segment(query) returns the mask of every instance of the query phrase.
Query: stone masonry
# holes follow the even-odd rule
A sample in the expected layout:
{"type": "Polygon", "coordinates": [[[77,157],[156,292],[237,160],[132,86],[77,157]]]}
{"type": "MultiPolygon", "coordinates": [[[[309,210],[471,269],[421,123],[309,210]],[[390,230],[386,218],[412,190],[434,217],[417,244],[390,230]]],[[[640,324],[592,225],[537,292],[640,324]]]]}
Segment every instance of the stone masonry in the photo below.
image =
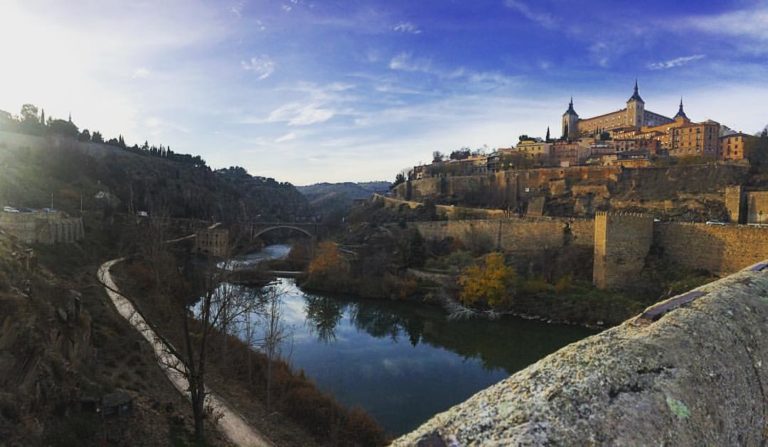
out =
{"type": "Polygon", "coordinates": [[[654,306],[640,317],[566,347],[431,419],[414,431],[394,441],[393,446],[441,445],[470,446],[501,445],[525,446],[542,445],[600,445],[623,446],[658,445],[764,445],[768,431],[768,338],[764,333],[768,327],[768,269],[761,271],[756,266],[654,306]]]}
{"type": "Polygon", "coordinates": [[[653,217],[641,214],[617,214],[600,212],[595,215],[595,242],[594,249],[593,282],[599,289],[608,289],[621,287],[637,277],[645,265],[645,261],[653,241],[653,217]]]}
{"type": "Polygon", "coordinates": [[[48,212],[37,211],[33,212],[0,212],[0,228],[19,239],[25,243],[40,243],[44,244],[63,243],[73,243],[84,238],[84,231],[82,218],[67,217],[63,212],[58,211],[48,212]]]}

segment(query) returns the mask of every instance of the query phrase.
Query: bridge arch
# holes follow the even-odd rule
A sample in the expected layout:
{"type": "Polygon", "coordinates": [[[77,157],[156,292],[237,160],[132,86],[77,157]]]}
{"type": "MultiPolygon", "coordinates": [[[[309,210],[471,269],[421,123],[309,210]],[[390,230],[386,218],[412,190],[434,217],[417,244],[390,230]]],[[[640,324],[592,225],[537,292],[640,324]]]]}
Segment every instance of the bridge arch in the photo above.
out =
{"type": "Polygon", "coordinates": [[[261,229],[252,236],[253,239],[259,238],[259,237],[268,232],[279,229],[287,229],[299,232],[305,235],[310,238],[314,238],[315,235],[304,229],[296,226],[288,225],[274,225],[261,229]]]}

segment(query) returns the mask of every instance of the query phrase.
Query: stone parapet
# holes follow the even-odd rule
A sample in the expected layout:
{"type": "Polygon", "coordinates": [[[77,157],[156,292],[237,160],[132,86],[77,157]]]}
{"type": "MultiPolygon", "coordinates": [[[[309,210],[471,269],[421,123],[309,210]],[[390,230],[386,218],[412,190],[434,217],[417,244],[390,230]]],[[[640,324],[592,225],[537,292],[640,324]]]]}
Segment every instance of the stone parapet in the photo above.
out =
{"type": "Polygon", "coordinates": [[[650,308],[645,315],[566,347],[431,419],[414,431],[394,441],[393,446],[413,446],[428,438],[437,443],[421,445],[602,445],[625,446],[650,445],[763,445],[768,431],[768,338],[764,333],[768,327],[768,270],[760,271],[756,268],[742,271],[650,308]]]}

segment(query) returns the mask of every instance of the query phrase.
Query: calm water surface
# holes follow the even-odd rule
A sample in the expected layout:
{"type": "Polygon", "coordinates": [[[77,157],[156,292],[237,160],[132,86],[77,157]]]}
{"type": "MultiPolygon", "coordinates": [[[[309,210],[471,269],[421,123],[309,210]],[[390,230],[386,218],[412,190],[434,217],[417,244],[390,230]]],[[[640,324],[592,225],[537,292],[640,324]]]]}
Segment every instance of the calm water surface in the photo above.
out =
{"type": "MultiPolygon", "coordinates": [[[[396,435],[412,430],[432,416],[466,399],[478,391],[505,378],[563,346],[592,334],[591,330],[570,326],[554,325],[507,317],[496,321],[479,320],[448,321],[442,309],[436,306],[410,303],[322,296],[301,291],[292,279],[280,278],[273,285],[282,291],[282,319],[291,334],[281,349],[295,369],[302,369],[322,389],[332,394],[343,404],[365,408],[389,432],[396,435]]],[[[266,253],[287,253],[287,248],[270,247],[266,248],[266,253]]],[[[270,257],[263,252],[258,255],[262,260],[270,257]]]]}

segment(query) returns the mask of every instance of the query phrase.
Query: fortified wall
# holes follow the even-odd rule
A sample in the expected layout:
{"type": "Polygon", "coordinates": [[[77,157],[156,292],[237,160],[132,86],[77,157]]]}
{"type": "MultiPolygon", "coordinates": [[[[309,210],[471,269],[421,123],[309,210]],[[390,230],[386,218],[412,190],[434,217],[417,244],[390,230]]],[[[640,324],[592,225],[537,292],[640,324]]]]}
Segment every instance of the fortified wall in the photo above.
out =
{"type": "Polygon", "coordinates": [[[592,220],[584,219],[544,218],[507,218],[492,220],[468,220],[448,221],[414,222],[410,224],[419,230],[423,237],[427,239],[442,239],[449,237],[460,240],[466,241],[468,237],[482,237],[493,240],[500,249],[510,252],[526,251],[559,248],[568,244],[590,247],[594,246],[594,225],[592,220]]]}
{"type": "Polygon", "coordinates": [[[768,191],[748,191],[740,185],[730,186],[725,188],[725,205],[729,215],[730,222],[737,223],[768,224],[768,191]]]}
{"type": "Polygon", "coordinates": [[[747,266],[768,258],[768,227],[760,227],[745,225],[714,225],[683,223],[655,223],[654,228],[654,237],[664,257],[677,264],[694,269],[702,269],[720,275],[730,274],[747,266]]]}
{"type": "Polygon", "coordinates": [[[653,217],[634,213],[626,214],[596,213],[595,220],[593,283],[600,289],[616,288],[626,284],[628,278],[634,278],[642,271],[653,240],[653,217]]]}
{"type": "Polygon", "coordinates": [[[464,198],[472,201],[472,194],[479,194],[494,202],[502,203],[512,207],[516,206],[518,197],[546,190],[559,188],[564,191],[566,187],[579,182],[602,181],[617,181],[622,171],[622,167],[612,166],[579,166],[564,168],[546,168],[502,171],[487,175],[463,176],[431,177],[410,181],[397,186],[394,191],[398,198],[418,201],[439,196],[464,198]]]}
{"type": "MultiPolygon", "coordinates": [[[[650,213],[663,214],[681,214],[685,210],[695,210],[705,217],[723,201],[723,191],[728,185],[743,184],[750,178],[749,166],[741,164],[712,163],[704,165],[639,168],[624,168],[617,166],[582,166],[503,171],[487,175],[431,177],[408,181],[395,188],[394,192],[398,198],[419,201],[429,199],[460,204],[468,206],[516,209],[526,203],[531,210],[530,203],[537,197],[556,199],[559,203],[549,210],[560,215],[592,215],[597,210],[635,210],[643,209],[650,213]]],[[[768,207],[763,206],[765,218],[768,223],[768,207]]],[[[761,199],[757,194],[755,198],[757,207],[761,199]]]]}
{"type": "MultiPolygon", "coordinates": [[[[444,205],[434,205],[438,215],[449,220],[464,219],[498,219],[506,217],[510,214],[503,210],[497,209],[473,208],[444,205]]],[[[405,206],[411,209],[415,209],[424,205],[424,203],[392,198],[374,194],[373,201],[379,201],[389,208],[397,208],[405,206]]]]}
{"type": "Polygon", "coordinates": [[[653,306],[636,318],[564,348],[429,420],[415,431],[395,440],[392,446],[435,445],[723,445],[763,445],[768,431],[768,400],[764,384],[768,384],[768,340],[764,333],[768,324],[768,265],[761,264],[653,306]]]}
{"type": "Polygon", "coordinates": [[[521,252],[560,248],[568,244],[594,248],[593,281],[599,288],[619,288],[634,281],[643,268],[646,257],[654,243],[659,249],[663,257],[674,263],[688,268],[705,270],[718,275],[727,275],[768,257],[768,226],[734,225],[710,225],[699,223],[654,222],[652,217],[639,214],[598,213],[595,220],[555,218],[509,218],[489,220],[467,220],[416,222],[410,223],[427,239],[442,239],[448,237],[464,241],[479,237],[492,240],[498,248],[508,252],[521,252]]]}
{"type": "Polygon", "coordinates": [[[25,243],[40,243],[44,244],[63,243],[73,243],[84,238],[84,230],[82,218],[75,218],[67,217],[61,212],[20,212],[16,213],[0,212],[0,229],[16,237],[25,243]]]}

